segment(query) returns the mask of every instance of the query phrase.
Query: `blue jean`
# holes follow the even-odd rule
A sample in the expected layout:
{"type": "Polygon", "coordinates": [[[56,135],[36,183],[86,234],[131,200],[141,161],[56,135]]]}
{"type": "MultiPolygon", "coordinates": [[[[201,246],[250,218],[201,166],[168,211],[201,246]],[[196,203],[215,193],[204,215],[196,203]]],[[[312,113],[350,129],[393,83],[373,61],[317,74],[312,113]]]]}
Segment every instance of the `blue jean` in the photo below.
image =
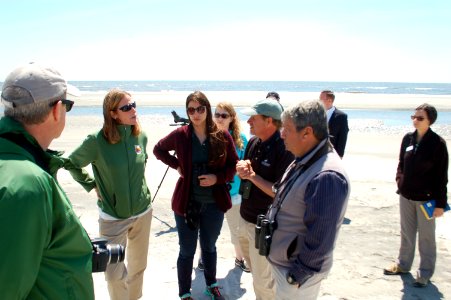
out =
{"type": "Polygon", "coordinates": [[[192,230],[186,225],[184,216],[175,215],[175,219],[178,232],[180,250],[177,262],[177,267],[179,290],[179,297],[190,292],[191,287],[193,263],[194,257],[196,250],[198,237],[199,237],[204,268],[204,273],[205,281],[208,286],[217,282],[216,277],[216,268],[217,260],[216,243],[222,227],[224,217],[224,213],[220,211],[215,203],[201,204],[200,221],[200,225],[198,230],[192,230]]]}

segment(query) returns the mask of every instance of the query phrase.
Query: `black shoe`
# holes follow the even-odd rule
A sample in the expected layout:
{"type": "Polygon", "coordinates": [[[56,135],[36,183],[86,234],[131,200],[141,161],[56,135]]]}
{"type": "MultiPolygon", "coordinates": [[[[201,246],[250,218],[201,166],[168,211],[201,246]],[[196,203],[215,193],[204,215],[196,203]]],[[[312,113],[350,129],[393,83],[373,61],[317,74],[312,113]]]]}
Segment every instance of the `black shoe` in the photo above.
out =
{"type": "Polygon", "coordinates": [[[250,270],[246,265],[244,261],[244,259],[240,260],[239,261],[236,257],[235,261],[235,265],[241,269],[243,271],[247,273],[250,273],[250,270]]]}
{"type": "Polygon", "coordinates": [[[423,288],[426,287],[429,282],[429,280],[424,278],[417,278],[415,282],[413,283],[413,287],[419,288],[423,288]]]}
{"type": "Polygon", "coordinates": [[[198,266],[197,267],[200,271],[204,271],[205,268],[201,258],[200,258],[198,262],[198,266]]]}

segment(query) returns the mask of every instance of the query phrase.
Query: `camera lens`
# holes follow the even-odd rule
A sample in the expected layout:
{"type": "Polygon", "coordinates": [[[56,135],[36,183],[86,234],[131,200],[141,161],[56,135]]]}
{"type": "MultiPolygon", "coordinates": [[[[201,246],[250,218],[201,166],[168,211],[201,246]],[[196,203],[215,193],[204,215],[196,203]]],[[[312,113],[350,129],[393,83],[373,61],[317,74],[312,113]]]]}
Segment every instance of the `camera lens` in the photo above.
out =
{"type": "Polygon", "coordinates": [[[107,248],[109,251],[110,256],[109,261],[109,263],[113,263],[112,264],[124,261],[125,257],[125,250],[123,246],[119,244],[111,244],[113,245],[108,244],[107,247],[107,248]]]}

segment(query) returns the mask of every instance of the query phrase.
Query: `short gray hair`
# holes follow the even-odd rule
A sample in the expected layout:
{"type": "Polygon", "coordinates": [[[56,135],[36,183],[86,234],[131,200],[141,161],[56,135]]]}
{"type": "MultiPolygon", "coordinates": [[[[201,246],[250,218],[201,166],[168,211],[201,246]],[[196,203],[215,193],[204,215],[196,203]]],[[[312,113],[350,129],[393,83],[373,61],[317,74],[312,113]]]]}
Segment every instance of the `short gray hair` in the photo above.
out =
{"type": "Polygon", "coordinates": [[[314,135],[318,140],[322,140],[328,137],[328,128],[326,112],[322,103],[316,100],[308,100],[300,103],[285,110],[282,114],[282,121],[284,122],[288,119],[292,120],[298,132],[309,125],[313,130],[314,135]]]}
{"type": "Polygon", "coordinates": [[[7,102],[2,99],[2,102],[5,104],[4,115],[10,117],[23,124],[31,125],[39,124],[45,121],[46,118],[52,109],[51,104],[57,100],[53,99],[47,101],[33,102],[33,98],[28,91],[20,87],[15,87],[9,87],[3,90],[2,97],[4,96],[10,99],[24,99],[30,97],[32,102],[31,104],[22,105],[14,107],[7,102]]]}

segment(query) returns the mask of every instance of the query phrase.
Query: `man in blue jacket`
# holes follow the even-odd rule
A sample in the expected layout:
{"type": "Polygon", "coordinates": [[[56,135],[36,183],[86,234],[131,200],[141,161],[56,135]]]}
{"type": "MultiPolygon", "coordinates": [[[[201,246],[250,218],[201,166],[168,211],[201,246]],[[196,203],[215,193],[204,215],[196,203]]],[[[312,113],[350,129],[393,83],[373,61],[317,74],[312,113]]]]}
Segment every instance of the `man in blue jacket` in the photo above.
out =
{"type": "Polygon", "coordinates": [[[344,217],[350,192],[350,183],[339,156],[333,151],[329,142],[325,110],[319,101],[308,101],[285,110],[282,116],[283,125],[281,135],[287,149],[295,156],[295,160],[287,169],[281,180],[272,187],[276,192],[273,203],[267,214],[267,218],[270,222],[272,236],[268,258],[271,265],[275,283],[275,299],[295,299],[312,300],[317,298],[321,282],[327,275],[332,267],[334,246],[344,217]]]}

